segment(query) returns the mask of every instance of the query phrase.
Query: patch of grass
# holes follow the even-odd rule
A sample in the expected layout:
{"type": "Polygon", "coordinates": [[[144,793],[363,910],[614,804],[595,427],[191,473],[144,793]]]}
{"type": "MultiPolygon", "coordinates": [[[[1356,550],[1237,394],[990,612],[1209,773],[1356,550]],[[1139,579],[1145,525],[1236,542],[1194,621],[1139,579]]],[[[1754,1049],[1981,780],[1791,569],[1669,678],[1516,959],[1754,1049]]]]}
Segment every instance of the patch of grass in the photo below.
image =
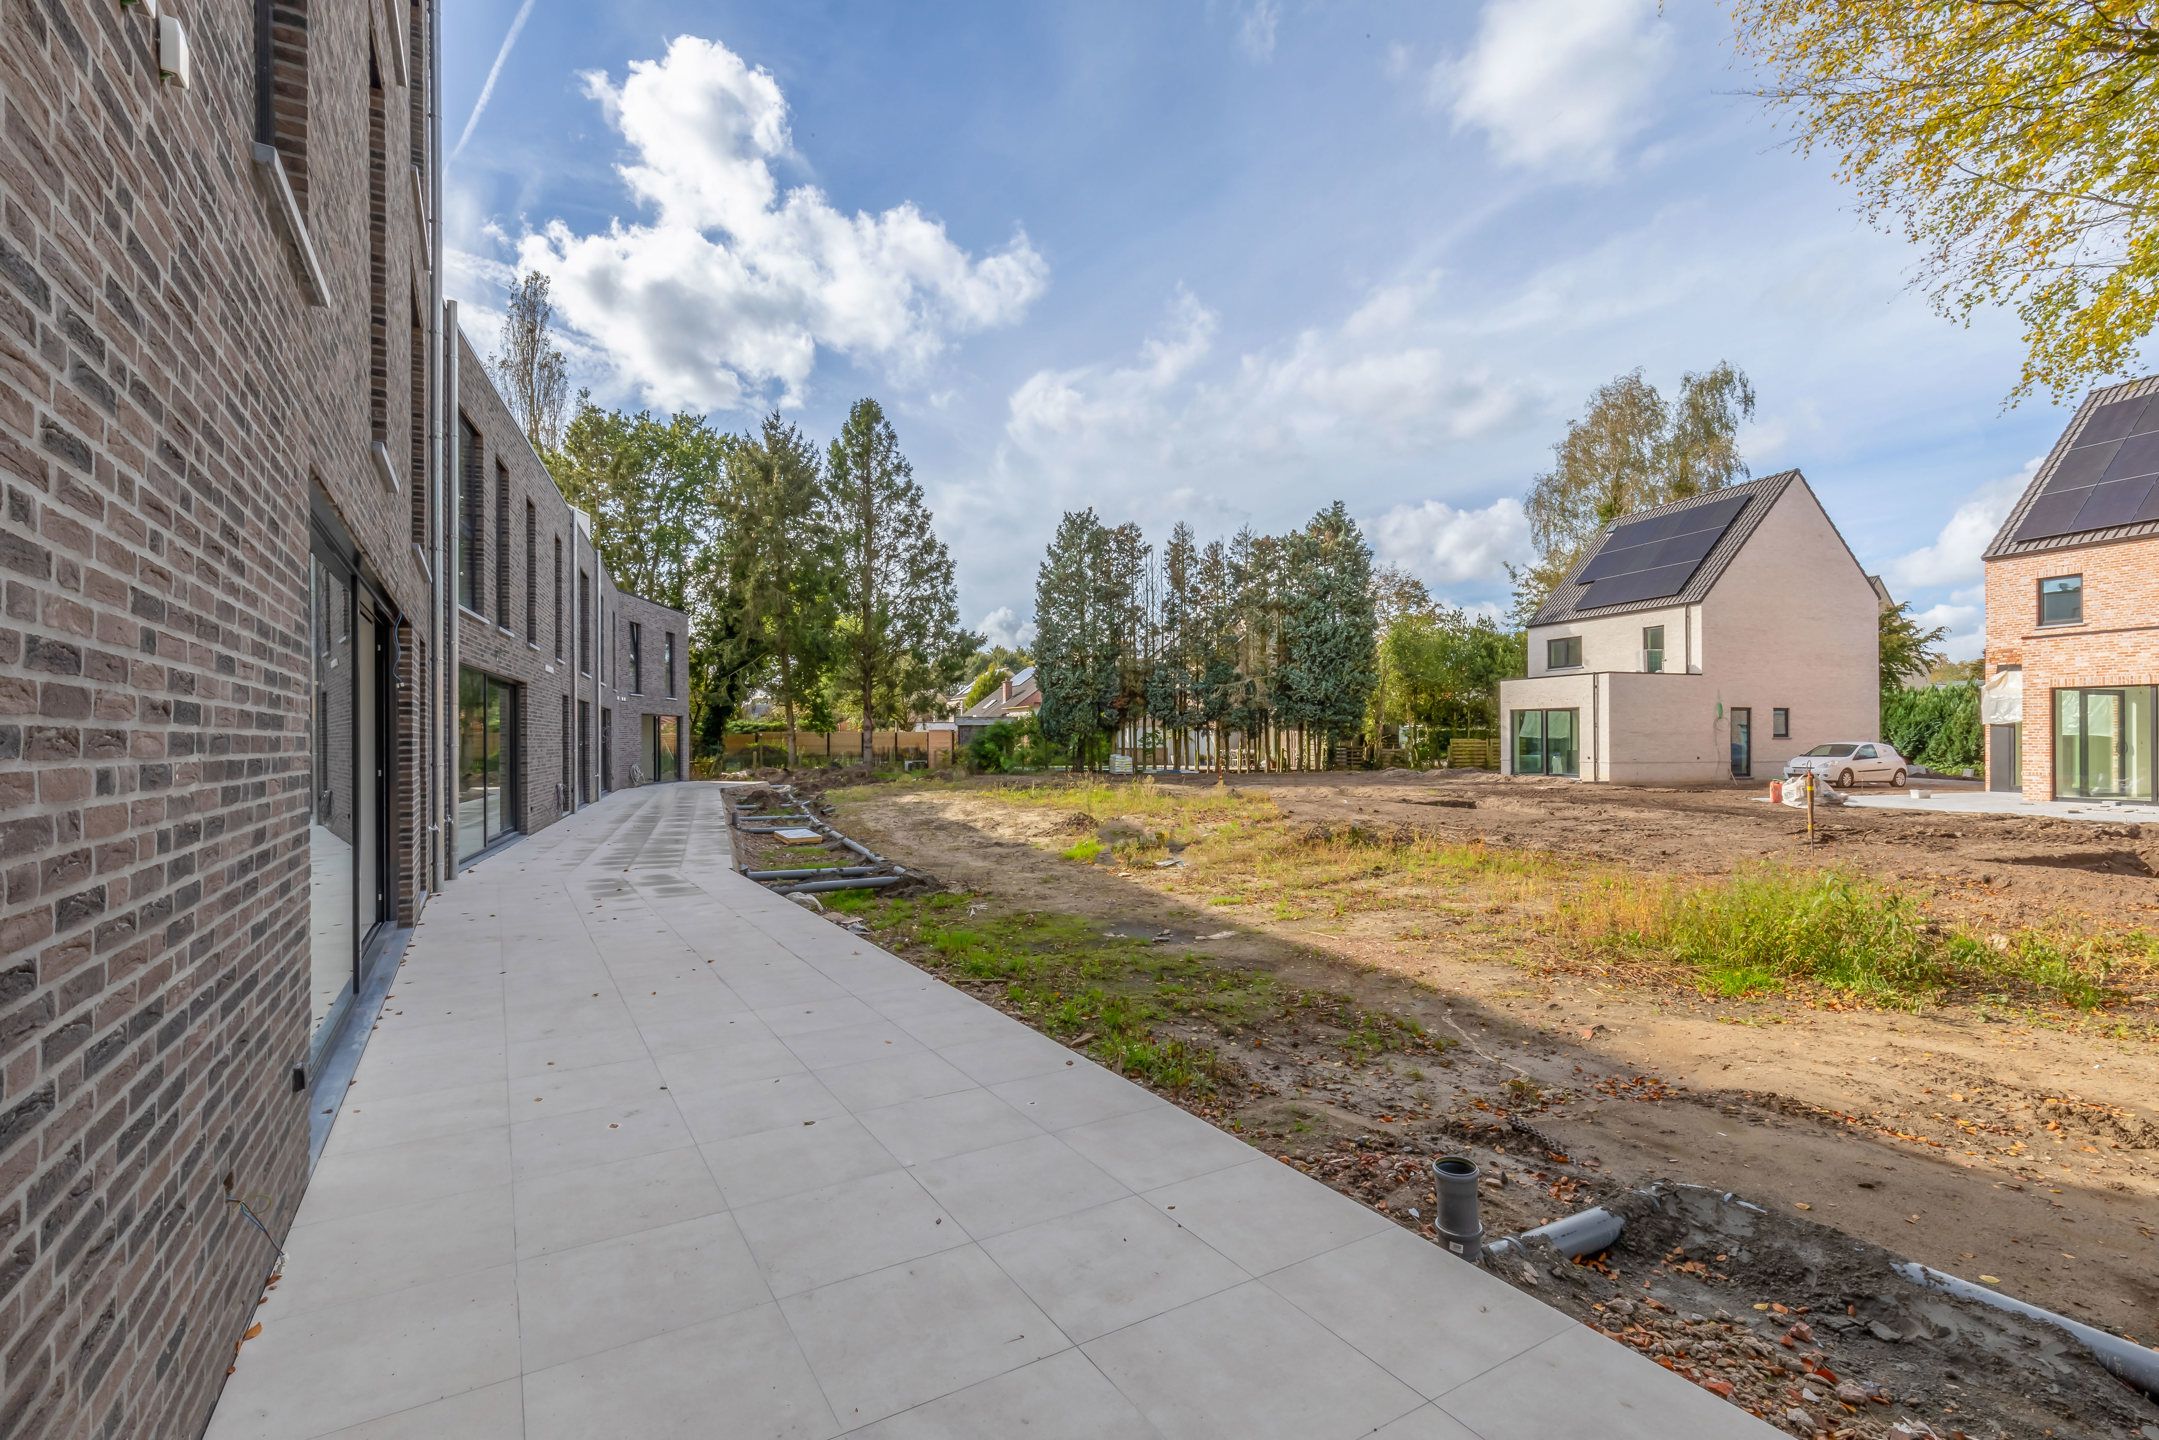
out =
{"type": "Polygon", "coordinates": [[[1060,913],[990,914],[976,896],[941,894],[919,899],[866,897],[847,912],[862,915],[879,939],[910,952],[920,963],[958,980],[999,985],[1006,1005],[1035,1026],[1122,1073],[1169,1092],[1209,1092],[1228,1072],[1220,1055],[1190,1031],[1205,1028],[1225,1036],[1240,1035],[1283,1017],[1315,1019],[1328,1027],[1348,1058],[1360,1062],[1394,1050],[1442,1048],[1411,1021],[1362,1010],[1344,995],[1281,987],[1269,973],[1225,965],[1197,954],[1105,933],[1098,922],[1060,913]]]}
{"type": "Polygon", "coordinates": [[[2035,989],[2076,1008],[2096,1009],[2119,997],[2109,978],[2126,953],[2151,949],[2150,937],[2062,943],[2028,930],[1992,943],[1934,922],[1916,898],[1843,870],[1812,871],[1760,864],[1721,880],[1690,883],[1605,877],[1584,887],[1558,905],[1558,925],[1578,940],[1669,959],[1694,970],[1707,993],[1738,998],[1810,985],[1870,1003],[1908,1009],[1953,991],[2009,984],[2035,989]]]}
{"type": "Polygon", "coordinates": [[[1106,847],[1095,837],[1089,836],[1081,839],[1060,853],[1065,859],[1081,863],[1091,863],[1104,852],[1106,847]]]}

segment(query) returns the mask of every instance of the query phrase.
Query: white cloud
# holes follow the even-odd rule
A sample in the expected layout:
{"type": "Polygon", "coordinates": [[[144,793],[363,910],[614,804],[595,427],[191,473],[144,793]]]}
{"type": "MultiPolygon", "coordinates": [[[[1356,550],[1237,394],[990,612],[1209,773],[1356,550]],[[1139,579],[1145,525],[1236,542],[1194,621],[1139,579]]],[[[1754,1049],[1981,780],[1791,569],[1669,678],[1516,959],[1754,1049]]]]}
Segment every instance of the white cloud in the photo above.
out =
{"type": "Polygon", "coordinates": [[[1982,573],[1982,554],[2033,477],[2041,460],[2035,457],[2017,473],[1989,483],[1959,505],[1933,542],[1899,556],[1887,566],[1887,577],[1897,585],[1909,588],[1934,587],[1961,584],[1977,580],[1982,573]]]}
{"type": "Polygon", "coordinates": [[[1975,585],[1954,592],[1945,600],[1913,614],[1914,623],[1923,629],[1941,626],[1948,632],[1941,644],[1946,658],[1953,660],[1973,659],[1984,650],[1984,585],[1975,585]]]}
{"type": "Polygon", "coordinates": [[[1449,110],[1457,127],[1482,131],[1502,160],[1529,168],[1597,173],[1610,169],[1622,144],[1643,129],[1671,61],[1672,41],[1654,0],[1487,0],[1472,47],[1464,55],[1443,60],[1431,71],[1428,93],[1433,103],[1449,110]]]}
{"type": "Polygon", "coordinates": [[[687,36],[672,41],[661,60],[633,62],[620,80],[596,71],[583,77],[586,90],[630,149],[618,173],[650,218],[584,234],[559,219],[522,235],[515,247],[516,268],[549,272],[559,313],[627,387],[659,406],[739,408],[761,405],[776,386],[784,404],[800,397],[822,348],[881,365],[896,380],[920,378],[957,337],[1018,320],[1047,287],[1047,265],[1020,231],[999,250],[973,256],[911,201],[877,213],[844,213],[813,184],[784,189],[774,170],[794,158],[785,97],[774,77],[716,42],[687,36]]]}
{"type": "Polygon", "coordinates": [[[1036,623],[1030,618],[1022,620],[1011,605],[997,607],[983,617],[974,628],[984,636],[987,644],[993,647],[1022,648],[1032,645],[1037,632],[1036,623]]]}
{"type": "Polygon", "coordinates": [[[1230,462],[1304,462],[1323,454],[1412,450],[1489,433],[1517,414],[1523,395],[1480,365],[1457,362],[1413,323],[1432,286],[1419,284],[1376,288],[1340,325],[1309,328],[1284,341],[1211,365],[1220,317],[1180,287],[1157,334],[1145,340],[1133,362],[1037,371],[1014,390],[1009,402],[1007,437],[1018,450],[1047,466],[1092,467],[1108,454],[1128,460],[1143,453],[1157,470],[1206,469],[1230,462]]]}
{"type": "Polygon", "coordinates": [[[1271,59],[1276,48],[1279,7],[1275,0],[1255,0],[1241,15],[1238,31],[1238,43],[1247,55],[1255,60],[1264,61],[1271,59]]]}
{"type": "Polygon", "coordinates": [[[1480,509],[1462,509],[1438,500],[1394,506],[1369,526],[1375,553],[1381,561],[1399,565],[1442,592],[1467,587],[1505,587],[1505,564],[1526,559],[1530,550],[1528,522],[1521,503],[1513,497],[1503,497],[1480,509]]]}

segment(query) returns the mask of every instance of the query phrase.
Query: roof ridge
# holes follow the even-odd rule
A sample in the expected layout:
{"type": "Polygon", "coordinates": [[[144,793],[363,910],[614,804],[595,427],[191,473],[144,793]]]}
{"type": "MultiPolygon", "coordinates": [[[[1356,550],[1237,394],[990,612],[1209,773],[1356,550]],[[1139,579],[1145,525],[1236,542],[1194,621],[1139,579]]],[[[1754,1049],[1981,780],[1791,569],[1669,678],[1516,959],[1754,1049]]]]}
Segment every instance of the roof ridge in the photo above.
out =
{"type": "Polygon", "coordinates": [[[1561,623],[1585,614],[1616,615],[1696,603],[1705,595],[1766,514],[1794,481],[1807,485],[1802,471],[1795,466],[1656,506],[1633,511],[1609,522],[1530,619],[1531,626],[1561,623]],[[1730,498],[1736,494],[1765,501],[1761,506],[1742,505],[1682,587],[1672,595],[1586,606],[1580,604],[1592,587],[1575,579],[1593,563],[1620,526],[1680,512],[1730,498]]]}

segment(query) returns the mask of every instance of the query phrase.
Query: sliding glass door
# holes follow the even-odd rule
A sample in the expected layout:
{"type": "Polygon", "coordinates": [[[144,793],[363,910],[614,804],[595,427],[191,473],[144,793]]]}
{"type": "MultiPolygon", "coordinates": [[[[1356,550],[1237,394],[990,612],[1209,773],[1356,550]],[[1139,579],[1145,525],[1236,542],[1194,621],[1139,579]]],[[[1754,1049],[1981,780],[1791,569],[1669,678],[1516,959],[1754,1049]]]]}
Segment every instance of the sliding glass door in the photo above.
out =
{"type": "Polygon", "coordinates": [[[391,913],[386,821],[390,763],[388,697],[395,692],[387,679],[389,626],[346,552],[331,540],[317,535],[309,560],[311,686],[308,719],[308,771],[311,1051],[319,1054],[357,990],[366,946],[391,913]]]}
{"type": "Polygon", "coordinates": [[[1579,764],[1578,709],[1524,710],[1514,712],[1514,773],[1520,775],[1576,776],[1579,764]]]}
{"type": "Polygon", "coordinates": [[[456,836],[458,860],[462,864],[518,828],[517,784],[517,692],[514,686],[469,667],[459,669],[459,780],[456,836]]]}
{"type": "Polygon", "coordinates": [[[2133,686],[2054,690],[2054,748],[2055,794],[2061,798],[2112,799],[2150,802],[2155,799],[2155,750],[2159,750],[2159,686],[2133,686]]]}
{"type": "Polygon", "coordinates": [[[680,780],[680,718],[672,715],[649,715],[644,718],[641,768],[646,782],[680,780]]]}

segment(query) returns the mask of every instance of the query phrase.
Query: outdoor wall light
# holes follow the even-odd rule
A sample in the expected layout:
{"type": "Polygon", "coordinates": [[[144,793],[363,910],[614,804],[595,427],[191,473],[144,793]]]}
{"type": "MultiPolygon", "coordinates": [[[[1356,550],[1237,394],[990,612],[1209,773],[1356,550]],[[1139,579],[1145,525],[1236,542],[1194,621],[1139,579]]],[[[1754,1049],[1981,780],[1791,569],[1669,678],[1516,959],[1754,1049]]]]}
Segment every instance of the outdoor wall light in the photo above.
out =
{"type": "Polygon", "coordinates": [[[161,79],[181,90],[187,90],[190,80],[190,51],[185,31],[178,17],[166,13],[158,18],[158,60],[161,79]]]}

